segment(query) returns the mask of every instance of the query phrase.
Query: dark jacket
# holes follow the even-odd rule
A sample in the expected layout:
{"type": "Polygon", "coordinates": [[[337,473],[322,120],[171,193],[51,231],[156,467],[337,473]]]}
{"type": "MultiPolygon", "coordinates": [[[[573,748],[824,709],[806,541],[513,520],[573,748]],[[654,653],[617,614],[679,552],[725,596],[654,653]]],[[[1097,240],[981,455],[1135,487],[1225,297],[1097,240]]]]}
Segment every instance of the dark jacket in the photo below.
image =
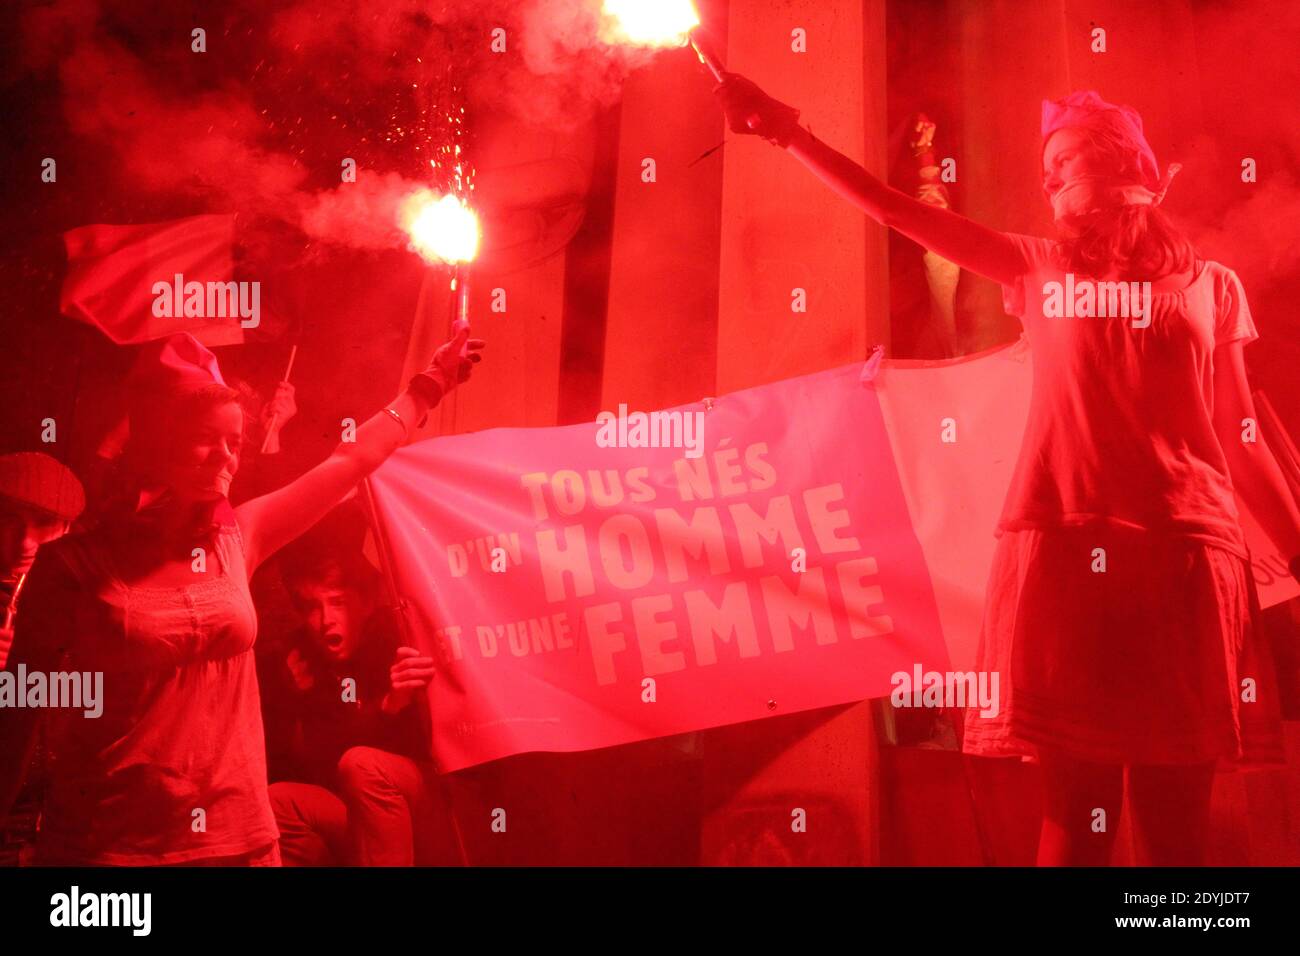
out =
{"type": "Polygon", "coordinates": [[[263,703],[270,779],[312,783],[332,788],[339,759],[351,747],[366,746],[424,761],[431,758],[423,702],[419,697],[396,715],[385,714],[380,706],[389,689],[389,674],[399,642],[391,614],[379,610],[367,621],[356,657],[340,666],[323,659],[305,632],[295,632],[264,665],[263,703]],[[306,660],[313,683],[306,692],[297,688],[287,665],[287,651],[294,646],[306,660]],[[346,703],[343,698],[343,680],[355,679],[355,692],[346,703]]]}

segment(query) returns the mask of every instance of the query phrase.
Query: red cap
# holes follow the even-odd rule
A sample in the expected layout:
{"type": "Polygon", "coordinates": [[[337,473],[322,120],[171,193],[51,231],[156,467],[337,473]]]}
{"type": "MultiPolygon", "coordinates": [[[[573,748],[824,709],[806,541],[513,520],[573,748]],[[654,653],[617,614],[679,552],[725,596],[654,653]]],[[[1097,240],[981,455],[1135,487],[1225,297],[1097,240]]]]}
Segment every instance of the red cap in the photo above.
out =
{"type": "Polygon", "coordinates": [[[168,411],[177,401],[213,385],[225,385],[215,356],[189,333],[177,333],[163,339],[151,341],[143,346],[127,380],[127,397],[129,430],[133,440],[142,440],[147,434],[156,438],[165,438],[170,426],[167,422],[168,411]]]}
{"type": "Polygon", "coordinates": [[[71,470],[46,454],[35,452],[20,452],[0,456],[0,496],[24,505],[44,511],[70,522],[76,519],[84,509],[85,501],[82,485],[71,470]]]}

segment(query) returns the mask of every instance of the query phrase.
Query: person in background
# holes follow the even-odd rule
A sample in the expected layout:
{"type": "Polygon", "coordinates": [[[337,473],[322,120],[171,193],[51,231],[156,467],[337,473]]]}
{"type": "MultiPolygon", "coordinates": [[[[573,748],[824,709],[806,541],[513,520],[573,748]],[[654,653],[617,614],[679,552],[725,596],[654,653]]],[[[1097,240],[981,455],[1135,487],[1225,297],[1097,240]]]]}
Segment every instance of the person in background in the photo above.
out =
{"type": "MultiPolygon", "coordinates": [[[[40,547],[67,534],[84,509],[85,499],[81,483],[70,469],[42,452],[21,452],[0,456],[0,609],[0,670],[5,668],[13,638],[18,599],[40,547]]],[[[12,865],[24,860],[34,844],[45,774],[42,750],[38,747],[28,771],[28,778],[10,813],[0,818],[0,865],[12,865]]]]}
{"type": "Polygon", "coordinates": [[[407,866],[433,857],[443,827],[421,696],[434,674],[434,661],[402,643],[392,610],[382,606],[380,575],[361,553],[362,520],[345,506],[285,552],[280,561],[281,576],[302,625],[278,650],[266,683],[279,691],[264,707],[273,782],[270,789],[285,865],[317,866],[345,864],[407,866]]]}
{"type": "Polygon", "coordinates": [[[20,452],[0,456],[0,597],[4,610],[0,622],[0,669],[4,668],[12,641],[17,601],[40,546],[65,535],[85,508],[85,498],[81,483],[71,470],[46,454],[38,452],[20,452]]]}

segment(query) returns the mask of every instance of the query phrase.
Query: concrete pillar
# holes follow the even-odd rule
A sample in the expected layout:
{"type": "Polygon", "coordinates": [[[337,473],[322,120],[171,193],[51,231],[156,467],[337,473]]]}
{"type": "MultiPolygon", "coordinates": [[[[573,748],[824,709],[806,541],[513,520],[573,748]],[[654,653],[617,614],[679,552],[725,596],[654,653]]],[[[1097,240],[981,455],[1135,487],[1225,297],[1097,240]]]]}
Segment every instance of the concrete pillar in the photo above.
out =
{"type": "MultiPolygon", "coordinates": [[[[866,357],[870,345],[887,337],[887,248],[885,231],[818,182],[793,157],[757,138],[728,133],[724,167],[719,309],[718,390],[725,392],[810,372],[866,357]],[[807,313],[792,312],[793,289],[806,290],[807,313]]],[[[883,0],[803,0],[783,4],[778,15],[761,0],[732,0],[727,58],[729,68],[750,77],[771,95],[802,110],[802,119],[819,137],[861,163],[869,157],[873,172],[885,173],[883,0]],[[792,51],[792,30],[805,30],[807,53],[792,51]]]]}
{"type": "MultiPolygon", "coordinates": [[[[729,133],[724,168],[718,327],[718,392],[726,392],[864,359],[871,344],[887,341],[888,299],[887,237],[885,230],[826,189],[791,156],[759,140],[729,133]],[[792,289],[806,289],[807,313],[792,312],[792,289]]],[[[877,860],[877,745],[871,703],[725,727],[703,735],[705,816],[701,836],[701,861],[708,864],[871,864],[877,860]]],[[[796,107],[819,137],[884,176],[886,160],[883,0],[799,0],[782,5],[779,15],[759,0],[731,0],[728,67],[750,77],[772,95],[796,107]],[[805,30],[807,53],[792,51],[792,30],[805,30]]]]}
{"type": "Polygon", "coordinates": [[[627,78],[623,90],[602,388],[602,408],[614,411],[624,402],[633,410],[652,410],[692,402],[714,393],[717,337],[718,268],[723,158],[719,152],[694,162],[722,140],[724,120],[711,91],[713,82],[689,49],[662,52],[627,78]],[[653,161],[653,182],[644,169],[653,161]]]}

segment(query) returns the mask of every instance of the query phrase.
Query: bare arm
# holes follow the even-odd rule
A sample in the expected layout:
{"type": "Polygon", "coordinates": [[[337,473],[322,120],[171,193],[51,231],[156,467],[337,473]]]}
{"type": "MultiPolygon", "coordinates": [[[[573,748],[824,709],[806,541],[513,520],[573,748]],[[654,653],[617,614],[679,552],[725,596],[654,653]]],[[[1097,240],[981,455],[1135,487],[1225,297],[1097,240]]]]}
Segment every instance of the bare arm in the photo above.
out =
{"type": "Polygon", "coordinates": [[[814,137],[800,126],[793,134],[788,150],[837,193],[857,206],[878,222],[899,232],[962,268],[1007,285],[1026,270],[1026,265],[1013,242],[1002,233],[975,222],[950,210],[919,201],[883,183],[858,164],[814,137]]]}
{"type": "Polygon", "coordinates": [[[1272,453],[1264,441],[1246,442],[1242,441],[1243,419],[1257,420],[1244,363],[1242,340],[1221,345],[1214,354],[1215,429],[1225,453],[1234,488],[1286,560],[1300,554],[1300,510],[1272,453]]]}
{"type": "MultiPolygon", "coordinates": [[[[383,410],[356,428],[355,440],[341,442],[326,460],[283,488],[241,504],[234,512],[245,542],[247,571],[251,575],[260,563],[313,526],[352,489],[375,470],[404,443],[409,429],[413,429],[431,407],[423,398],[408,389],[385,407],[395,410],[405,427],[383,410]]],[[[432,366],[443,385],[444,393],[468,378],[472,363],[480,357],[472,350],[483,347],[482,340],[469,340],[467,327],[437,352],[432,366]],[[472,351],[462,356],[466,345],[472,351]]]]}
{"type": "MultiPolygon", "coordinates": [[[[245,543],[247,568],[250,575],[264,560],[309,529],[322,518],[355,486],[379,467],[406,439],[406,429],[385,412],[379,412],[357,427],[354,442],[341,442],[326,460],[286,486],[240,505],[235,513],[245,543]]],[[[407,391],[386,406],[395,410],[409,429],[414,427],[428,410],[427,403],[407,391]]]]}
{"type": "Polygon", "coordinates": [[[771,97],[742,75],[726,73],[716,90],[732,132],[759,135],[786,148],[830,187],[881,224],[894,229],[950,262],[1000,283],[1009,284],[1025,271],[1027,266],[1012,240],[998,231],[987,228],[949,210],[913,198],[886,185],[855,162],[819,140],[798,124],[799,111],[771,97]]]}

